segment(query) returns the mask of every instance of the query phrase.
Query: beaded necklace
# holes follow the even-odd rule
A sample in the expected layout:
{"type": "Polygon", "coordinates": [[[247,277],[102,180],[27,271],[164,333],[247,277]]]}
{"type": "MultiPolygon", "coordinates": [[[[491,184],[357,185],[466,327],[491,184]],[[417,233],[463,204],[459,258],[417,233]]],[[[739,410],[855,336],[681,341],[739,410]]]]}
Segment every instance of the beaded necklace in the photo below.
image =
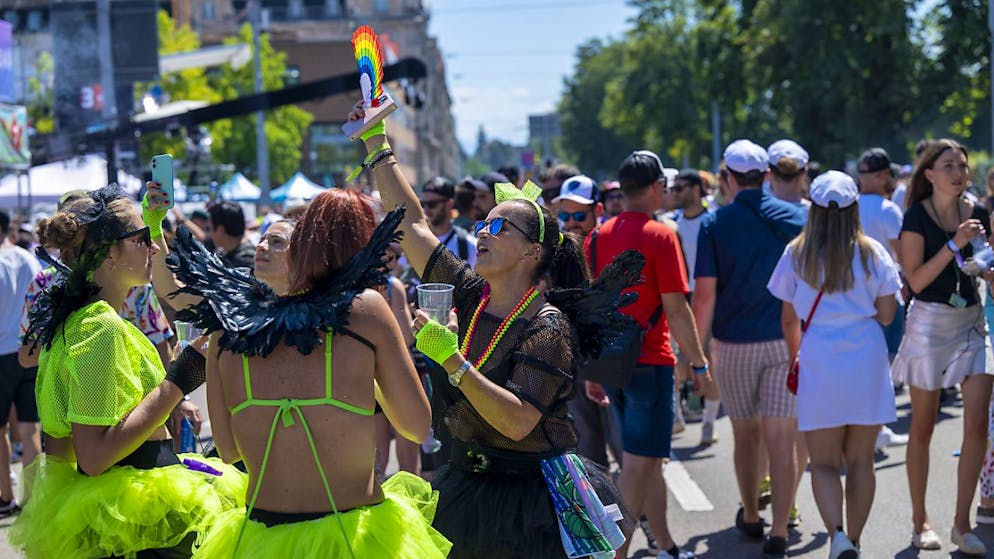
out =
{"type": "MultiPolygon", "coordinates": [[[[533,285],[519,301],[510,314],[503,320],[483,353],[474,363],[474,367],[479,371],[489,358],[510,326],[524,311],[538,295],[537,289],[533,285]]],[[[466,356],[477,328],[479,317],[490,301],[490,295],[488,292],[482,299],[473,313],[467,332],[460,349],[461,353],[466,356]]]]}

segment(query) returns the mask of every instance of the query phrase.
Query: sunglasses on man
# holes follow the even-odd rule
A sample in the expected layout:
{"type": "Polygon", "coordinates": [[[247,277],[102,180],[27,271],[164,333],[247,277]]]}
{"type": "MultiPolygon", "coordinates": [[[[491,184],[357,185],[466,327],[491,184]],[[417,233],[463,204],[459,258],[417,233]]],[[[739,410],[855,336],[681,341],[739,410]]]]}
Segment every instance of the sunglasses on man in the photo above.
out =
{"type": "Polygon", "coordinates": [[[435,209],[446,202],[445,200],[434,200],[428,201],[422,200],[420,203],[421,207],[424,209],[434,210],[435,209]]]}
{"type": "Polygon", "coordinates": [[[588,215],[589,215],[590,211],[573,212],[572,213],[563,211],[558,212],[558,218],[561,222],[565,223],[571,220],[578,222],[582,222],[586,220],[588,215]]]}

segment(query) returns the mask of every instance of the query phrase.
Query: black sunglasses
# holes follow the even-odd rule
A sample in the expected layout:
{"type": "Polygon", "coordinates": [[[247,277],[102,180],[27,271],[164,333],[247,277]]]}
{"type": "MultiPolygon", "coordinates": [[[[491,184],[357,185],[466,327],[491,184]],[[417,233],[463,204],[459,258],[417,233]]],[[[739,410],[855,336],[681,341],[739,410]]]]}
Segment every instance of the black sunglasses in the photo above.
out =
{"type": "Polygon", "coordinates": [[[586,220],[588,215],[589,215],[590,211],[571,212],[573,213],[562,211],[558,212],[558,219],[564,223],[568,222],[571,219],[577,222],[582,222],[586,220]]]}
{"type": "Polygon", "coordinates": [[[479,236],[480,232],[486,229],[489,235],[496,236],[501,232],[505,224],[509,225],[523,234],[527,238],[530,240],[529,234],[512,222],[502,217],[498,217],[487,221],[477,221],[474,227],[474,235],[479,236]]]}
{"type": "Polygon", "coordinates": [[[118,241],[125,240],[136,237],[138,237],[139,243],[144,245],[150,249],[152,245],[152,240],[150,234],[150,228],[147,226],[125,233],[117,238],[118,241]]]}
{"type": "Polygon", "coordinates": [[[605,194],[604,196],[604,200],[607,201],[620,200],[624,198],[624,194],[619,192],[617,193],[613,193],[605,194]]]}
{"type": "Polygon", "coordinates": [[[435,200],[431,201],[421,201],[420,204],[423,209],[435,209],[440,205],[445,203],[445,200],[435,200]]]}

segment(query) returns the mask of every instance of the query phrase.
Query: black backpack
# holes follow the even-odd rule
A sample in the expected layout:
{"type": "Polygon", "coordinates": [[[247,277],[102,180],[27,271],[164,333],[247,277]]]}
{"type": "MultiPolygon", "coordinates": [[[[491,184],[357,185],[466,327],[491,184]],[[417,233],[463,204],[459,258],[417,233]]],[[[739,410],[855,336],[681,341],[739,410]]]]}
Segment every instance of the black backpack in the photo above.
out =
{"type": "MultiPolygon", "coordinates": [[[[646,332],[652,329],[662,317],[663,308],[661,302],[649,318],[648,326],[645,330],[632,318],[612,343],[603,347],[599,356],[595,359],[583,358],[577,367],[577,380],[586,380],[617,388],[623,388],[629,384],[635,369],[639,367],[638,362],[642,349],[642,343],[646,332]]],[[[590,252],[590,267],[592,272],[596,267],[596,243],[599,231],[595,229],[591,235],[590,252]]]]}

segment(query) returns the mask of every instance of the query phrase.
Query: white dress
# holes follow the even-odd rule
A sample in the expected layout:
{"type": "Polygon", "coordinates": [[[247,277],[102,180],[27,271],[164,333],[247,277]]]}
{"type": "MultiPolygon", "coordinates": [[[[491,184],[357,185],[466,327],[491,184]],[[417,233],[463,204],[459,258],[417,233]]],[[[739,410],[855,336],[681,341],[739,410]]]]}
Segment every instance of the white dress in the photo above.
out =
{"type": "MultiPolygon", "coordinates": [[[[895,405],[885,338],[878,322],[873,318],[877,311],[874,305],[876,298],[898,292],[901,286],[897,267],[887,250],[878,242],[870,239],[874,252],[868,260],[869,273],[864,273],[858,249],[853,259],[854,287],[843,293],[824,294],[812,318],[810,327],[802,339],[799,357],[800,369],[797,399],[798,430],[805,431],[851,425],[880,425],[896,420],[895,405]]],[[[806,318],[820,289],[808,285],[795,273],[794,256],[788,245],[768,283],[768,288],[774,296],[793,305],[802,320],[806,318]]]]}

